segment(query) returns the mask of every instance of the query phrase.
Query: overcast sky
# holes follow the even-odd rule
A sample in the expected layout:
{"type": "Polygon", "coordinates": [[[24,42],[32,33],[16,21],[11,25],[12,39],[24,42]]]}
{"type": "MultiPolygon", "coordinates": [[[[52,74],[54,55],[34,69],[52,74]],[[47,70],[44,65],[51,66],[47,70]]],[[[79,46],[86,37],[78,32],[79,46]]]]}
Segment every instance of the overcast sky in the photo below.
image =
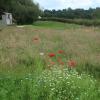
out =
{"type": "Polygon", "coordinates": [[[37,2],[41,5],[39,6],[45,9],[62,9],[70,7],[74,9],[77,8],[82,8],[87,9],[91,7],[91,8],[100,7],[100,0],[32,0],[37,2]]]}

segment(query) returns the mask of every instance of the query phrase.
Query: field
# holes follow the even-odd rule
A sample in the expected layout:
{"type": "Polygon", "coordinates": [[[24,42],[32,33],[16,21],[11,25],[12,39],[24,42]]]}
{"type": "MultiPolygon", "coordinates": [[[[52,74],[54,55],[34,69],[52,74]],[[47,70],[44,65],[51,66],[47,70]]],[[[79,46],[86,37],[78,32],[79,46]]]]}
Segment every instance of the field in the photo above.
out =
{"type": "Polygon", "coordinates": [[[36,22],[32,25],[24,25],[24,27],[10,26],[7,27],[1,31],[0,32],[0,96],[1,100],[88,100],[100,100],[100,45],[100,28],[98,27],[88,27],[72,24],[63,23],[55,22],[46,22],[39,21],[37,22],[36,22]]]}

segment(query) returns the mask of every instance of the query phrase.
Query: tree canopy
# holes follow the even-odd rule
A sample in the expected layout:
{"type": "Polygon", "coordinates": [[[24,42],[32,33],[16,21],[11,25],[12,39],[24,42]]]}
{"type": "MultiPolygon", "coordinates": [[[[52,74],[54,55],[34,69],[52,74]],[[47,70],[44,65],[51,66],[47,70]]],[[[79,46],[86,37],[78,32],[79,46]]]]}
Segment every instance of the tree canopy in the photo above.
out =
{"type": "Polygon", "coordinates": [[[27,23],[33,23],[33,21],[35,21],[40,13],[42,11],[39,9],[39,5],[34,3],[33,0],[0,0],[0,10],[7,12],[11,12],[12,13],[14,18],[17,22],[18,23],[24,24],[27,23]]]}
{"type": "Polygon", "coordinates": [[[93,9],[91,8],[87,10],[81,9],[74,9],[74,10],[70,8],[61,10],[44,10],[43,18],[44,17],[55,17],[59,18],[72,19],[100,19],[100,8],[99,7],[95,9],[93,9]]]}
{"type": "MultiPolygon", "coordinates": [[[[33,0],[0,0],[0,10],[5,12],[9,12],[13,14],[13,18],[17,21],[17,23],[25,24],[32,23],[36,20],[41,13],[42,12],[39,8],[39,5],[33,2],[33,0]]],[[[99,7],[95,9],[93,9],[91,8],[87,10],[81,9],[71,9],[71,8],[60,10],[44,10],[44,12],[42,14],[43,17],[54,17],[58,18],[71,19],[100,19],[100,7],[99,7]]]]}

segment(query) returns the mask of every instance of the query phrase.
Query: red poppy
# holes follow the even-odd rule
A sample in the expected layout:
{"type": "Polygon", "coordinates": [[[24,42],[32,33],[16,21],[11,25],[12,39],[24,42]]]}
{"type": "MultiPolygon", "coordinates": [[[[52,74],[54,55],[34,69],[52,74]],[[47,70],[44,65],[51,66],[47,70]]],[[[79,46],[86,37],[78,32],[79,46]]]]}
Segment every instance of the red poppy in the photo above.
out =
{"type": "Polygon", "coordinates": [[[52,57],[57,56],[53,53],[51,53],[47,56],[52,57]]]}
{"type": "Polygon", "coordinates": [[[51,61],[53,62],[50,62],[51,65],[55,65],[55,62],[51,61]]]}
{"type": "Polygon", "coordinates": [[[77,63],[75,62],[77,61],[71,60],[69,61],[68,62],[68,66],[71,67],[75,67],[77,63]]]}
{"type": "Polygon", "coordinates": [[[56,60],[59,62],[61,62],[62,61],[60,57],[56,60]]]}
{"type": "Polygon", "coordinates": [[[62,60],[60,57],[56,60],[60,63],[58,64],[64,65],[64,61],[63,63],[62,60]]]}
{"type": "Polygon", "coordinates": [[[64,62],[60,62],[61,65],[64,65],[64,62]]]}
{"type": "Polygon", "coordinates": [[[59,50],[58,52],[59,54],[63,54],[65,52],[63,50],[59,50]]]}

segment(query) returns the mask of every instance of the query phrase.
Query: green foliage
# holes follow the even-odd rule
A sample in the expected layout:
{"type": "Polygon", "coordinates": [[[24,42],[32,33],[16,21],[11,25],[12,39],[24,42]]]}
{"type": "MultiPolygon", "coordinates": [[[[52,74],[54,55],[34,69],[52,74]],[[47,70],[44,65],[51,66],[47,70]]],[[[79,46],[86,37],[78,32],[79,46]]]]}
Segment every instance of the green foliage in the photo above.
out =
{"type": "Polygon", "coordinates": [[[85,74],[81,74],[79,75],[75,70],[71,70],[66,68],[62,70],[63,69],[56,68],[54,68],[50,70],[46,70],[42,72],[39,76],[32,74],[28,74],[23,77],[20,77],[20,78],[9,75],[7,76],[1,76],[0,74],[0,99],[3,100],[84,100],[88,98],[88,100],[99,100],[100,96],[100,87],[96,88],[97,84],[95,80],[91,77],[85,74]]]}
{"type": "MultiPolygon", "coordinates": [[[[61,29],[62,29],[62,30],[67,28],[68,29],[80,28],[81,26],[80,25],[70,24],[71,25],[64,23],[62,23],[58,21],[52,22],[54,21],[45,21],[47,20],[43,21],[38,21],[32,24],[35,26],[47,28],[59,29],[57,30],[61,29]]],[[[45,19],[41,19],[43,20],[45,19]]]]}
{"type": "Polygon", "coordinates": [[[81,64],[79,65],[78,66],[77,70],[80,74],[82,71],[88,73],[89,75],[93,75],[95,78],[99,78],[100,76],[100,70],[99,66],[100,66],[99,64],[94,64],[90,62],[85,62],[82,66],[81,64]]]}
{"type": "Polygon", "coordinates": [[[22,24],[27,24],[32,23],[37,20],[37,18],[41,11],[40,12],[39,5],[32,2],[34,1],[31,0],[1,0],[0,3],[0,9],[4,10],[2,11],[11,12],[12,13],[14,18],[17,22],[17,23],[22,24]]]}
{"type": "Polygon", "coordinates": [[[94,79],[89,76],[85,74],[78,75],[78,74],[75,70],[65,69],[62,70],[57,68],[54,68],[49,71],[47,71],[47,70],[42,73],[36,82],[36,84],[35,89],[36,89],[34,94],[37,94],[34,99],[37,100],[84,100],[88,98],[88,100],[99,100],[99,93],[100,95],[99,89],[98,89],[95,87],[96,83],[94,79]]]}
{"type": "Polygon", "coordinates": [[[97,7],[95,11],[94,9],[93,16],[95,19],[100,19],[100,8],[98,6],[98,9],[97,7]]]}
{"type": "Polygon", "coordinates": [[[68,19],[94,19],[95,16],[95,19],[100,19],[100,8],[98,7],[99,8],[93,9],[91,8],[87,10],[81,9],[71,9],[71,8],[60,10],[44,10],[44,13],[43,17],[54,17],[68,19]]]}
{"type": "Polygon", "coordinates": [[[40,20],[45,21],[53,21],[67,23],[76,24],[80,25],[91,26],[100,26],[100,20],[95,20],[81,19],[66,19],[62,18],[50,17],[45,17],[40,20]]]}

